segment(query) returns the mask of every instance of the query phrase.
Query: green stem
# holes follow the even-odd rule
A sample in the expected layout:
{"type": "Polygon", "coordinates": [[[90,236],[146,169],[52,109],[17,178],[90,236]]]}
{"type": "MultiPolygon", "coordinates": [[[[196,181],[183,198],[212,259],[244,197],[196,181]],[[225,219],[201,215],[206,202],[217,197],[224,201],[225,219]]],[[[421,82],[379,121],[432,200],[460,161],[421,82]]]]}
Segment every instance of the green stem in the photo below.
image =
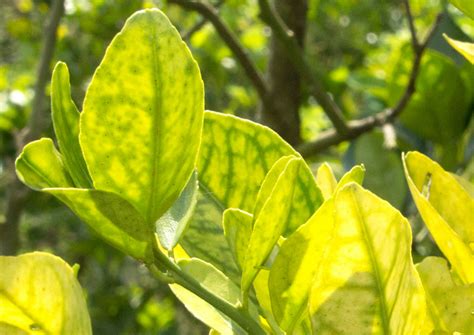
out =
{"type": "Polygon", "coordinates": [[[210,304],[231,319],[243,329],[253,335],[264,335],[266,334],[259,324],[254,320],[250,316],[228,302],[215,295],[209,291],[193,278],[179,268],[177,264],[173,262],[156,247],[153,248],[154,260],[154,264],[160,269],[166,271],[168,275],[172,277],[176,283],[193,293],[210,304]]]}

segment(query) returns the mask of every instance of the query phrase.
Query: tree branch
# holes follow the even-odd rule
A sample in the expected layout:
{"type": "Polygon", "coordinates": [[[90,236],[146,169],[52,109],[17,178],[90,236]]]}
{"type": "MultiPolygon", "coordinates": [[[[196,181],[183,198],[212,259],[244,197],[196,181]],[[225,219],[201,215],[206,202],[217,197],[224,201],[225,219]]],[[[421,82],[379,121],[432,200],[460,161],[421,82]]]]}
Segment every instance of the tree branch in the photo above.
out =
{"type": "MultiPolygon", "coordinates": [[[[182,39],[187,41],[188,40],[205,25],[208,21],[205,17],[202,17],[199,21],[188,30],[187,31],[182,33],[181,35],[182,39]]],[[[219,0],[214,6],[214,8],[219,9],[219,8],[224,2],[224,0],[219,0]]]]}
{"type": "Polygon", "coordinates": [[[260,97],[263,101],[267,101],[267,94],[268,90],[262,75],[235,35],[220,18],[215,7],[208,3],[192,0],[167,0],[170,3],[178,5],[188,10],[192,10],[197,12],[200,14],[210,22],[211,22],[222,39],[231,50],[233,53],[236,59],[242,66],[247,76],[255,87],[260,97]]]}
{"type": "Polygon", "coordinates": [[[338,133],[347,135],[349,131],[341,111],[335,102],[322,86],[315,76],[310,65],[305,58],[304,54],[295,36],[293,31],[288,28],[274,8],[270,4],[267,0],[259,0],[260,11],[260,15],[263,21],[267,23],[271,28],[273,32],[280,40],[282,44],[286,46],[285,50],[288,56],[292,61],[295,68],[299,75],[308,83],[311,93],[322,107],[324,111],[331,121],[338,133]]]}
{"type": "MultiPolygon", "coordinates": [[[[348,132],[345,134],[341,134],[332,129],[325,131],[315,140],[311,142],[304,143],[297,148],[300,153],[305,157],[313,155],[333,145],[341,143],[345,141],[354,139],[378,126],[382,126],[387,123],[390,123],[401,113],[408,103],[416,90],[416,80],[418,76],[422,57],[427,46],[434,34],[442,18],[442,14],[439,14],[423,42],[420,44],[416,43],[419,47],[413,47],[414,51],[414,59],[408,83],[402,96],[394,107],[388,109],[371,116],[358,120],[353,120],[348,123],[348,132]]],[[[414,27],[413,20],[410,13],[408,19],[414,27]]],[[[414,29],[415,34],[412,34],[412,39],[417,37],[414,29]]],[[[412,40],[412,45],[415,45],[412,40]]]]}
{"type": "MultiPolygon", "coordinates": [[[[47,26],[44,32],[44,41],[38,66],[36,82],[34,88],[34,95],[31,115],[28,124],[18,135],[16,143],[16,150],[18,155],[21,151],[24,144],[39,137],[43,131],[47,128],[47,118],[45,114],[44,102],[46,85],[50,76],[50,65],[54,52],[56,42],[57,28],[64,11],[64,0],[55,0],[53,2],[47,26]]],[[[9,170],[13,177],[10,184],[7,187],[7,193],[5,223],[0,225],[0,254],[13,255],[17,253],[20,244],[19,239],[19,224],[28,192],[25,186],[16,178],[14,162],[13,159],[9,165],[9,170]]]]}

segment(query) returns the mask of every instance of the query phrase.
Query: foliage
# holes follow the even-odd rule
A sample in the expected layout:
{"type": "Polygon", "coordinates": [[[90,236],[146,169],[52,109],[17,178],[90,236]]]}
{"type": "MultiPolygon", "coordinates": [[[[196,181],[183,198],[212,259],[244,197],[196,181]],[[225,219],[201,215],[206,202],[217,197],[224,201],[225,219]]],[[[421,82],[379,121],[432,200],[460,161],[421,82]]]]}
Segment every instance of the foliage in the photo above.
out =
{"type": "MultiPolygon", "coordinates": [[[[473,250],[472,217],[474,199],[462,183],[425,155],[413,151],[403,156],[405,176],[419,212],[438,246],[451,265],[451,271],[441,258],[427,258],[415,267],[412,255],[412,231],[409,221],[393,206],[362,186],[365,174],[365,166],[355,166],[337,181],[329,164],[320,165],[315,178],[306,161],[276,133],[267,127],[237,117],[204,110],[202,82],[197,64],[167,17],[160,10],[150,9],[133,14],[110,45],[87,90],[83,111],[79,113],[71,99],[67,67],[60,62],[54,70],[52,96],[53,120],[59,151],[51,139],[45,138],[29,143],[16,160],[17,176],[30,187],[55,196],[66,205],[106,242],[143,263],[156,278],[170,285],[171,290],[193,315],[212,329],[222,334],[309,333],[372,334],[422,334],[441,331],[462,332],[469,328],[470,306],[461,299],[449,299],[446,295],[462,296],[472,288],[473,250]],[[445,312],[447,305],[456,312],[445,312]],[[440,283],[438,275],[447,279],[440,283]]],[[[39,254],[57,267],[55,271],[72,281],[74,300],[66,297],[59,305],[77,308],[81,326],[90,328],[72,271],[54,256],[39,254]]],[[[25,277],[27,284],[43,287],[50,282],[38,276],[25,277]]],[[[0,259],[6,262],[26,262],[37,254],[0,259]]],[[[0,278],[9,283],[15,275],[6,271],[0,278]]],[[[18,326],[0,315],[3,327],[18,326]]]]}

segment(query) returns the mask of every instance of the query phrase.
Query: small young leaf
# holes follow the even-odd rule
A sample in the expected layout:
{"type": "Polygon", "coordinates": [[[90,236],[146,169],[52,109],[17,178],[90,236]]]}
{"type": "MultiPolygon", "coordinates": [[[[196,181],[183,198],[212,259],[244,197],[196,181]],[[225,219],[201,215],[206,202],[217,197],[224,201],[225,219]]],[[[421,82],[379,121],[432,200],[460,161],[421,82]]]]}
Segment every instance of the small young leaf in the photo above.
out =
{"type": "Polygon", "coordinates": [[[95,189],[116,193],[135,206],[149,224],[154,223],[176,200],[193,172],[199,147],[203,112],[203,85],[198,66],[177,31],[163,13],[156,9],[147,9],[133,14],[127,21],[122,30],[112,41],[87,90],[80,122],[80,141],[95,189]]]}
{"type": "Polygon", "coordinates": [[[246,252],[252,231],[253,215],[239,209],[229,208],[223,212],[223,226],[225,235],[236,260],[236,264],[242,269],[244,262],[246,252]]]}
{"type": "Polygon", "coordinates": [[[79,122],[80,114],[71,97],[68,69],[66,63],[58,62],[53,71],[51,86],[51,103],[53,124],[59,148],[63,156],[64,163],[72,179],[77,187],[88,188],[92,188],[92,181],[89,175],[79,142],[79,122]]]}
{"type": "Polygon", "coordinates": [[[172,250],[178,243],[191,218],[197,202],[198,186],[197,172],[195,170],[176,202],[156,221],[155,228],[161,245],[168,250],[172,250]]]}
{"type": "Polygon", "coordinates": [[[362,185],[364,179],[365,173],[365,168],[363,164],[355,166],[349,171],[343,175],[343,176],[337,184],[335,192],[336,192],[347,184],[351,182],[354,182],[360,185],[362,185]]]}
{"type": "MultiPolygon", "coordinates": [[[[219,297],[233,305],[239,304],[240,291],[238,287],[228,278],[225,275],[210,264],[199,259],[180,260],[178,264],[182,270],[195,279],[200,285],[219,297]]],[[[224,335],[247,334],[244,330],[209,304],[189,291],[177,284],[171,284],[170,287],[172,291],[177,297],[194,316],[211,328],[215,329],[219,333],[224,335]]],[[[256,315],[256,311],[255,306],[251,305],[251,311],[252,315],[256,315]]]]}
{"type": "Polygon", "coordinates": [[[417,264],[416,268],[421,278],[425,290],[428,307],[428,313],[435,331],[443,332],[468,334],[472,332],[473,323],[472,306],[474,306],[474,284],[464,285],[457,285],[453,277],[448,268],[447,262],[444,258],[436,257],[427,257],[419,264],[417,264]]]}
{"type": "Polygon", "coordinates": [[[73,187],[73,183],[64,165],[61,155],[56,149],[51,139],[47,138],[42,139],[31,142],[25,146],[22,152],[15,162],[17,174],[20,180],[31,188],[36,190],[40,190],[44,188],[57,187],[73,187]]]}
{"type": "Polygon", "coordinates": [[[301,158],[293,158],[288,161],[284,169],[279,176],[273,188],[272,192],[265,202],[257,217],[254,217],[253,229],[247,249],[242,273],[241,288],[244,295],[247,293],[251,285],[261,266],[262,266],[280,237],[285,231],[292,208],[292,200],[295,190],[296,181],[298,173],[304,162],[301,158]]]}
{"type": "Polygon", "coordinates": [[[321,190],[324,197],[324,199],[329,199],[334,193],[337,185],[337,181],[331,168],[328,163],[324,163],[320,165],[317,171],[316,177],[316,181],[318,186],[321,190]]]}
{"type": "Polygon", "coordinates": [[[249,213],[253,211],[260,186],[270,168],[281,156],[292,155],[299,156],[297,152],[276,133],[269,128],[234,116],[206,111],[205,115],[201,147],[198,161],[199,183],[200,188],[197,205],[190,224],[185,233],[181,242],[186,251],[191,255],[205,260],[213,264],[236,282],[240,281],[238,269],[234,262],[234,258],[222,230],[222,212],[228,208],[239,208],[249,213]]]}
{"type": "Polygon", "coordinates": [[[83,293],[71,267],[61,259],[53,255],[41,252],[34,252],[15,257],[7,256],[0,256],[0,334],[52,334],[70,335],[79,334],[84,335],[92,334],[91,325],[83,293]]]}
{"type": "Polygon", "coordinates": [[[474,244],[474,226],[472,222],[472,213],[474,213],[474,200],[458,182],[455,178],[435,162],[420,153],[410,152],[403,157],[406,178],[416,205],[428,229],[439,247],[465,284],[474,282],[474,257],[470,246],[474,244]]]}
{"type": "Polygon", "coordinates": [[[443,36],[450,45],[457,51],[462,55],[472,64],[474,64],[474,43],[472,43],[464,42],[449,38],[446,34],[443,34],[443,36]]]}

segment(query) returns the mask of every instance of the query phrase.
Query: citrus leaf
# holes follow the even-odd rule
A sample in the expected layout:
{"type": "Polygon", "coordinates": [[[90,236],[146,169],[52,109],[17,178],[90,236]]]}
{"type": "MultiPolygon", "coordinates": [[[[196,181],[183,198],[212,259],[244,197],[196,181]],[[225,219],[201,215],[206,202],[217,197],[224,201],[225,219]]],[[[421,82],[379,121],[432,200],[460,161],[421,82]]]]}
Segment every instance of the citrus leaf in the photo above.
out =
{"type": "Polygon", "coordinates": [[[464,42],[449,38],[446,34],[443,34],[443,36],[450,45],[457,51],[462,55],[472,64],[474,64],[474,43],[472,43],[464,42]]]}
{"type": "MultiPolygon", "coordinates": [[[[300,158],[292,158],[287,162],[285,167],[279,176],[270,195],[265,202],[261,210],[254,219],[253,228],[250,238],[245,256],[244,265],[242,269],[241,288],[244,295],[248,292],[257,273],[270,254],[276,243],[285,230],[292,211],[292,200],[295,192],[298,174],[300,169],[304,168],[304,161],[300,158]]],[[[269,175],[273,172],[270,170],[269,175]]],[[[280,167],[276,164],[278,169],[280,167]]]]}
{"type": "Polygon", "coordinates": [[[474,282],[474,257],[470,246],[474,246],[474,226],[472,222],[472,213],[474,213],[474,200],[458,182],[455,178],[435,162],[420,153],[410,152],[403,157],[406,178],[415,203],[428,229],[441,250],[450,262],[455,271],[466,284],[474,282]]]}
{"type": "MultiPolygon", "coordinates": [[[[178,264],[183,271],[194,278],[202,286],[217,296],[233,305],[239,304],[240,291],[238,287],[228,278],[225,275],[210,264],[198,259],[180,260],[178,264]]],[[[198,297],[193,293],[189,291],[177,284],[171,284],[170,287],[172,291],[176,296],[195,317],[219,333],[224,335],[239,334],[247,334],[244,330],[205,301],[198,297]]],[[[252,304],[253,313],[255,313],[255,308],[252,304]]]]}
{"type": "Polygon", "coordinates": [[[471,0],[450,0],[448,1],[472,19],[474,20],[474,7],[471,0]]]}
{"type": "Polygon", "coordinates": [[[316,181],[318,186],[321,190],[324,197],[324,199],[329,199],[334,193],[337,186],[337,181],[331,168],[328,163],[324,163],[320,165],[317,171],[316,177],[316,181]]]}
{"type": "Polygon", "coordinates": [[[176,30],[165,15],[157,9],[147,9],[136,13],[129,18],[121,31],[112,41],[87,90],[80,122],[80,141],[95,189],[116,193],[135,206],[148,223],[154,223],[176,200],[192,174],[197,156],[202,125],[203,105],[203,85],[197,64],[176,30]]]}
{"type": "Polygon", "coordinates": [[[75,335],[92,334],[90,319],[82,290],[71,267],[61,259],[53,255],[41,252],[34,252],[15,257],[9,256],[0,256],[0,309],[0,331],[4,334],[54,334],[75,335]]]}
{"type": "Polygon", "coordinates": [[[64,165],[61,155],[55,148],[52,140],[48,138],[42,138],[42,139],[31,142],[24,147],[22,152],[18,157],[15,163],[17,174],[20,180],[31,188],[37,190],[50,187],[73,187],[73,183],[64,165]]]}
{"type": "Polygon", "coordinates": [[[451,333],[458,332],[463,334],[467,334],[471,333],[474,320],[471,310],[474,305],[474,284],[464,285],[457,285],[453,277],[448,268],[447,262],[444,258],[436,257],[427,257],[419,264],[417,264],[416,268],[421,278],[426,294],[429,315],[435,331],[445,331],[451,333]]]}
{"type": "Polygon", "coordinates": [[[275,316],[284,330],[291,330],[303,316],[309,302],[309,310],[312,320],[313,332],[318,333],[357,334],[417,334],[424,320],[419,316],[425,314],[424,293],[411,259],[411,232],[409,223],[399,212],[384,201],[355,183],[349,183],[321,206],[313,217],[284,242],[270,272],[269,284],[272,300],[272,305],[275,316]]]}
{"type": "Polygon", "coordinates": [[[161,245],[168,250],[172,250],[178,243],[191,218],[197,202],[198,186],[197,172],[195,171],[191,176],[186,186],[181,193],[179,197],[171,207],[157,220],[155,225],[157,234],[161,245]]]}
{"type": "Polygon", "coordinates": [[[297,152],[277,134],[269,128],[234,116],[207,111],[205,114],[201,147],[198,161],[199,181],[200,188],[197,205],[190,224],[185,233],[181,242],[185,250],[191,255],[205,260],[211,263],[236,282],[240,282],[239,273],[229,246],[223,233],[222,224],[222,212],[228,208],[239,208],[252,214],[260,186],[269,170],[280,157],[288,155],[299,156],[297,152]]]}
{"type": "Polygon", "coordinates": [[[229,208],[223,212],[223,225],[224,233],[226,237],[235,258],[236,262],[240,269],[242,269],[245,257],[245,252],[246,252],[252,230],[253,215],[239,209],[229,208]]]}
{"type": "Polygon", "coordinates": [[[80,114],[71,97],[69,78],[69,73],[66,63],[58,62],[55,67],[53,72],[51,84],[51,103],[53,124],[59,148],[63,156],[64,163],[72,179],[77,187],[92,188],[92,181],[89,175],[79,142],[79,122],[80,114]]]}
{"type": "Polygon", "coordinates": [[[354,182],[360,185],[362,185],[364,179],[365,173],[365,168],[363,164],[362,165],[358,165],[353,167],[352,169],[345,173],[338,183],[335,192],[336,192],[347,184],[351,182],[354,182]]]}

